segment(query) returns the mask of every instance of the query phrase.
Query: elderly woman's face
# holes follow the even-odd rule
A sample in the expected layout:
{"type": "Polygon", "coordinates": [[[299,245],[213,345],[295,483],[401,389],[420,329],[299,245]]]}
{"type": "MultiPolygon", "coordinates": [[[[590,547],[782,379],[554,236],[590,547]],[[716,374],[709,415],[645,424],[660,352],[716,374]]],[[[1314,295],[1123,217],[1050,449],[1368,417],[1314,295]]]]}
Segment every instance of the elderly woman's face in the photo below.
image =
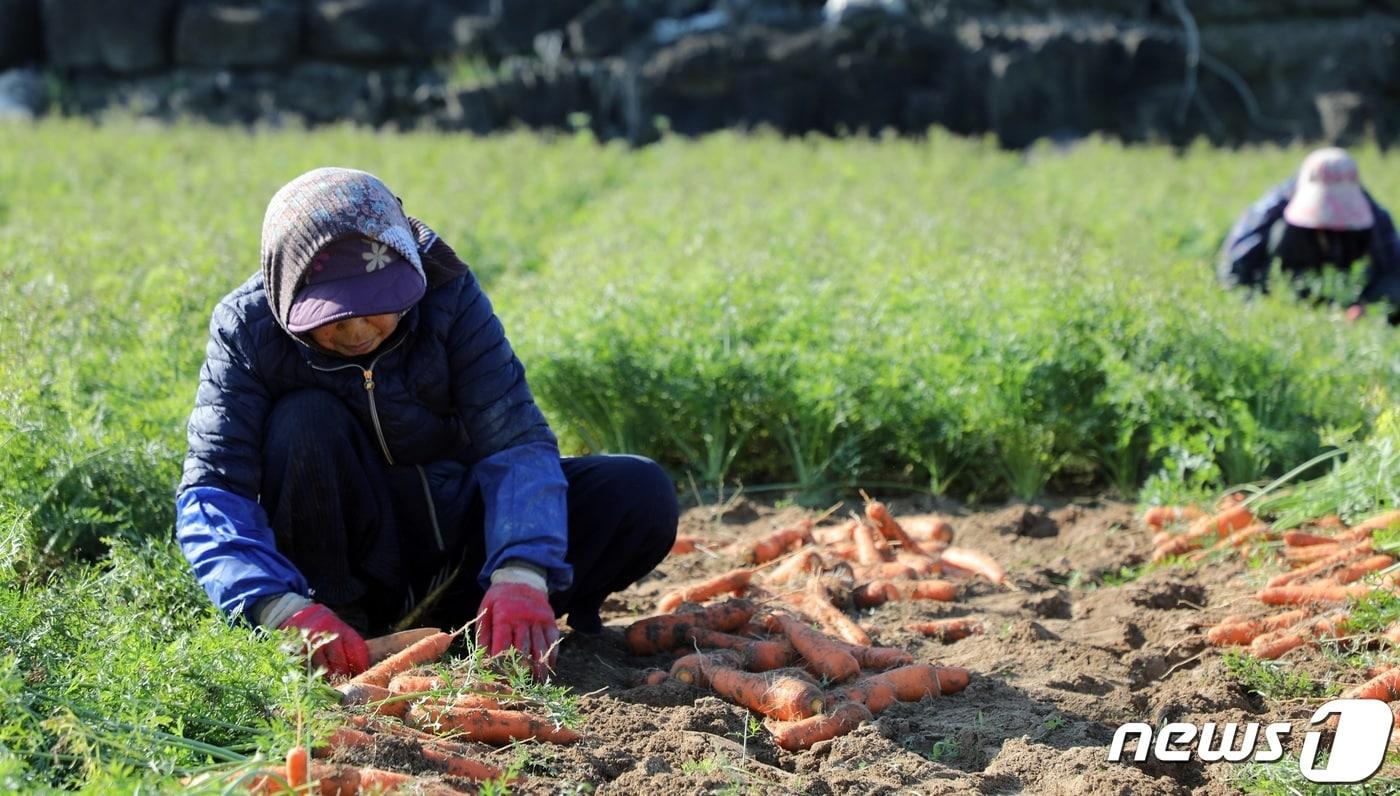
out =
{"type": "Polygon", "coordinates": [[[346,319],[321,326],[310,331],[310,336],[322,348],[347,357],[361,356],[373,352],[394,332],[401,316],[400,312],[346,319]]]}

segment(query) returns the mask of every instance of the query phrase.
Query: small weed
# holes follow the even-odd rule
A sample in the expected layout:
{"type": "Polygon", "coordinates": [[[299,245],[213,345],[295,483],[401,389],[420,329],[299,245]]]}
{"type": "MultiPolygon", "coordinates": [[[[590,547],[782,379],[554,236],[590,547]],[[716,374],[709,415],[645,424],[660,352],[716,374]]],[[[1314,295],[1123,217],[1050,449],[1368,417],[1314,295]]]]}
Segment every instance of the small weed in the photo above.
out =
{"type": "Polygon", "coordinates": [[[1044,733],[1049,733],[1061,728],[1068,722],[1063,715],[1057,713],[1048,717],[1042,722],[1041,729],[1044,733]]]}
{"type": "Polygon", "coordinates": [[[937,741],[933,744],[928,756],[931,761],[938,762],[943,762],[957,759],[961,755],[960,743],[956,737],[948,737],[937,741]]]}
{"type": "Polygon", "coordinates": [[[1253,693],[1265,698],[1278,700],[1323,695],[1327,689],[1314,682],[1308,674],[1289,665],[1260,659],[1246,653],[1230,651],[1223,656],[1223,663],[1230,675],[1253,693]]]}

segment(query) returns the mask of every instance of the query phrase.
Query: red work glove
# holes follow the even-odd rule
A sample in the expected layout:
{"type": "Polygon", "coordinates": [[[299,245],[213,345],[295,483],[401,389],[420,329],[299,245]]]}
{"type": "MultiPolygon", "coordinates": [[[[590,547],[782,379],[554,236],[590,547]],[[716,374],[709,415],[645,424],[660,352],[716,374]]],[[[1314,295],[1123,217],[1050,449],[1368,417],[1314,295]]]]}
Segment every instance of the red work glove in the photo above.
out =
{"type": "Polygon", "coordinates": [[[332,611],[324,605],[313,603],[298,611],[283,622],[279,627],[304,630],[314,646],[322,635],[336,635],[333,640],[320,644],[313,653],[312,660],[315,665],[322,666],[332,675],[355,676],[369,667],[369,650],[363,638],[332,611]]]}
{"type": "Polygon", "coordinates": [[[486,647],[490,655],[494,656],[513,648],[518,650],[530,660],[536,677],[543,677],[546,668],[552,668],[555,661],[555,644],[559,637],[555,616],[546,591],[521,582],[497,581],[485,592],[478,614],[478,643],[486,647]]]}
{"type": "Polygon", "coordinates": [[[1360,319],[1365,314],[1365,307],[1361,304],[1353,304],[1346,309],[1345,316],[1346,320],[1353,323],[1360,319]]]}

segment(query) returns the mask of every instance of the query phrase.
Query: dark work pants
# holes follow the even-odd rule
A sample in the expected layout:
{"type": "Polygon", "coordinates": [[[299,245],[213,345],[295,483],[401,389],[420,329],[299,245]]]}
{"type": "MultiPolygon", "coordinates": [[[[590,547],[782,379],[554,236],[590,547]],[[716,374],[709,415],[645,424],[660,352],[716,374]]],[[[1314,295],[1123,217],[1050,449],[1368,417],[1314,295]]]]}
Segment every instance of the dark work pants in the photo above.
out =
{"type": "MultiPolygon", "coordinates": [[[[466,468],[449,462],[428,465],[424,474],[416,466],[387,465],[378,447],[338,398],[320,390],[302,390],[281,398],[274,408],[265,431],[260,502],[268,513],[279,551],[296,565],[311,586],[313,599],[325,603],[361,632],[383,633],[444,580],[450,583],[417,625],[460,626],[474,617],[483,592],[477,580],[484,562],[484,502],[466,468]],[[434,533],[425,495],[426,476],[440,533],[434,533]]],[[[673,482],[655,462],[635,456],[586,456],[560,460],[567,483],[568,547],[566,559],[575,572],[572,587],[551,595],[551,606],[577,630],[595,633],[600,627],[598,611],[605,597],[639,580],[667,555],[676,535],[678,509],[673,482]]]]}

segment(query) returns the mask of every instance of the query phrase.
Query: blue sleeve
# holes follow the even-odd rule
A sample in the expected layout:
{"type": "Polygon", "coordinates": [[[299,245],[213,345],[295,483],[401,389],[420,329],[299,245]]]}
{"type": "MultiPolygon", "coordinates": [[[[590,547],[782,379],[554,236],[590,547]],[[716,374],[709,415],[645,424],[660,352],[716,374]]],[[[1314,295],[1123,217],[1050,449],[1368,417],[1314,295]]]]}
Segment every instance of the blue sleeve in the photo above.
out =
{"type": "Polygon", "coordinates": [[[484,589],[489,585],[489,575],[509,559],[520,559],[544,569],[551,593],[568,588],[573,580],[572,568],[565,561],[567,550],[567,482],[562,472],[557,445],[551,442],[534,442],[501,451],[479,462],[472,472],[482,492],[485,511],[485,562],[478,579],[484,589]]]}
{"type": "Polygon", "coordinates": [[[1400,307],[1400,239],[1391,215],[1368,196],[1375,219],[1370,250],[1367,280],[1359,298],[1362,303],[1371,303],[1386,299],[1400,307]]]}
{"type": "Polygon", "coordinates": [[[248,613],[260,599],[290,592],[307,596],[310,588],[301,573],[276,549],[272,532],[262,507],[256,502],[216,487],[201,486],[184,490],[177,500],[176,538],[198,581],[213,602],[228,615],[252,618],[248,613]]]}
{"type": "Polygon", "coordinates": [[[1231,287],[1241,286],[1263,289],[1266,285],[1271,264],[1268,254],[1268,238],[1270,229],[1281,216],[1294,188],[1294,181],[1290,179],[1272,189],[1248,208],[1233,225],[1222,246],[1216,275],[1221,283],[1231,287]]]}

